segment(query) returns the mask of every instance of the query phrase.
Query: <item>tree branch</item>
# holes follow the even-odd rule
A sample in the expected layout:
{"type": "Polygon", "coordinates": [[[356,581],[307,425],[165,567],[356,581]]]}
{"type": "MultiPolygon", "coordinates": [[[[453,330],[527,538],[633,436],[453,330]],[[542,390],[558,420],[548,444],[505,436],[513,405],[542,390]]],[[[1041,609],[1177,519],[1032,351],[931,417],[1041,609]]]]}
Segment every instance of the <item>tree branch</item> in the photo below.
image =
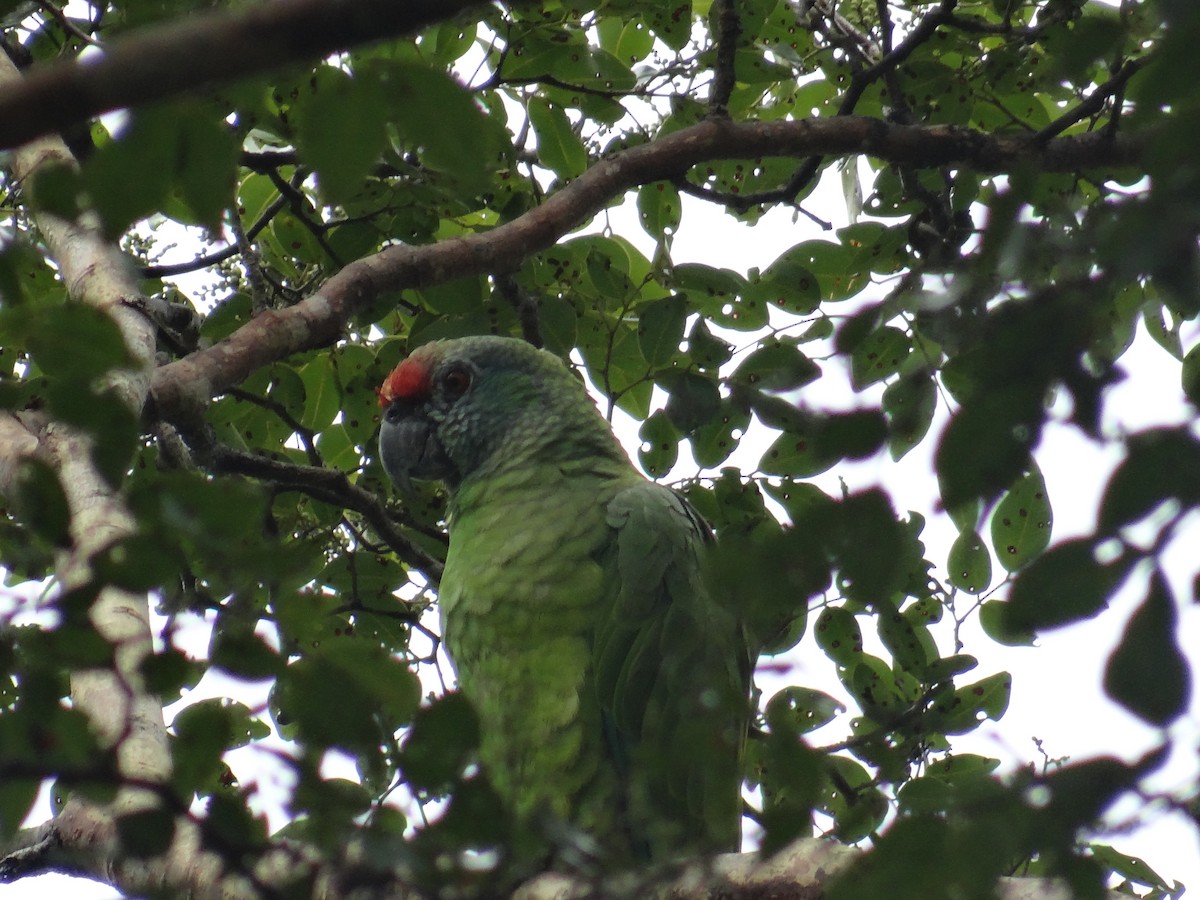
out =
{"type": "MultiPolygon", "coordinates": [[[[102,748],[115,751],[118,775],[127,780],[159,785],[170,777],[171,759],[160,699],[147,690],[141,665],[153,652],[147,596],[105,586],[92,599],[88,613],[93,627],[114,651],[111,664],[70,671],[72,703],[85,714],[102,748]]],[[[72,300],[107,312],[119,327],[132,361],[130,367],[109,372],[105,383],[131,410],[140,411],[145,406],[155,354],[155,325],[128,302],[140,296],[133,272],[123,257],[87,221],[70,221],[40,210],[34,220],[72,300]]],[[[90,583],[93,556],[135,529],[123,498],[94,465],[91,437],[79,429],[51,420],[42,420],[28,433],[37,439],[36,452],[58,472],[69,512],[70,548],[61,552],[55,566],[61,589],[68,592],[90,583]]],[[[52,137],[29,142],[12,155],[11,168],[14,181],[27,182],[40,169],[50,166],[75,167],[75,160],[60,138],[52,137]]],[[[59,816],[105,816],[153,807],[159,801],[153,791],[124,786],[104,810],[73,798],[59,816]]],[[[35,449],[6,418],[3,430],[5,449],[23,456],[35,449]]],[[[21,85],[21,75],[6,55],[0,55],[0,92],[21,85]]],[[[102,841],[76,850],[108,857],[112,843],[102,841]]],[[[0,465],[11,473],[19,458],[5,458],[0,465]]]]}
{"type": "Polygon", "coordinates": [[[1038,139],[1045,140],[1056,136],[1083,119],[1100,114],[1108,98],[1122,93],[1131,78],[1150,60],[1147,56],[1139,59],[1126,60],[1110,80],[1099,86],[1076,106],[1066,112],[1035,134],[1038,139]]]}
{"type": "Polygon", "coordinates": [[[0,87],[0,149],[12,148],[106,112],[194,92],[203,87],[268,71],[298,60],[320,58],[338,50],[405,35],[433,23],[447,19],[482,0],[296,0],[276,0],[234,12],[192,16],[141,31],[106,45],[104,53],[31,70],[24,82],[9,82],[0,87]]]}
{"type": "MultiPolygon", "coordinates": [[[[859,848],[812,838],[798,840],[773,856],[765,858],[753,853],[730,854],[687,862],[673,872],[659,874],[633,884],[624,883],[607,886],[555,873],[540,876],[523,885],[513,896],[513,900],[584,900],[588,898],[615,896],[635,896],[652,900],[737,900],[741,898],[790,897],[820,900],[826,896],[828,886],[863,854],[859,848]]],[[[1046,878],[1006,877],[999,880],[996,895],[1001,900],[1072,900],[1075,894],[1066,883],[1046,878]]],[[[1126,895],[1108,891],[1107,900],[1118,900],[1126,895]]]]}
{"type": "Polygon", "coordinates": [[[304,466],[273,460],[259,455],[235,451],[215,444],[212,450],[212,467],[215,472],[234,473],[271,482],[285,488],[302,492],[324,502],[357,512],[372,525],[378,536],[405,562],[418,569],[435,585],[440,579],[444,565],[411,541],[402,533],[380,497],[356,485],[341,470],[312,466],[304,466]]]}
{"type": "Polygon", "coordinates": [[[1089,135],[1058,138],[1042,143],[1027,135],[990,135],[960,127],[899,125],[869,118],[847,117],[766,122],[734,122],[712,119],[607,157],[531,211],[488,232],[420,246],[395,245],[346,266],[305,299],[289,308],[266,310],[219,343],[154,371],[150,415],[170,419],[199,415],[212,398],[240,382],[260,367],[303,350],[336,343],[350,318],[373,303],[382,292],[424,287],[462,277],[511,270],[519,261],[545,249],[629,188],[659,180],[674,180],[695,164],[720,159],[867,154],[889,162],[919,168],[951,165],[998,173],[1029,165],[1051,173],[1091,167],[1124,167],[1138,162],[1144,142],[1131,135],[1089,135]]]}

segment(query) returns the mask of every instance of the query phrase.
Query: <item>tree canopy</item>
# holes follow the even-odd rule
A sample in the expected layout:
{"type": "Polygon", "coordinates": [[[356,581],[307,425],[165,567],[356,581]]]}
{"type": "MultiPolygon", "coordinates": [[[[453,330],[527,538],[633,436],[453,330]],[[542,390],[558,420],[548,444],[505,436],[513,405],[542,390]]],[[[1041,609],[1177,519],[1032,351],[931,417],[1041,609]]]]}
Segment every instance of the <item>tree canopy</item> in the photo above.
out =
{"type": "Polygon", "coordinates": [[[1168,572],[1161,561],[1200,506],[1200,439],[1190,426],[1115,433],[1105,418],[1126,350],[1142,330],[1178,362],[1178,385],[1200,404],[1200,256],[1199,94],[1193,87],[1200,7],[1181,0],[639,0],[486,4],[472,0],[279,0],[260,2],[10,0],[0,4],[0,136],[4,222],[0,243],[0,560],[9,584],[46,583],[44,593],[7,606],[0,634],[0,879],[61,870],[108,882],[126,894],[236,898],[467,895],[512,889],[503,812],[473,760],[478,724],[462,697],[442,690],[431,609],[445,552],[444,495],[433,484],[394,497],[378,462],[378,385],[408,351],[435,338],[491,333],[519,336],[574,362],[608,408],[638,422],[636,460],[651,478],[671,477],[718,533],[707,574],[774,659],[803,652],[837,676],[839,697],[798,682],[760,696],[747,754],[748,820],[775,864],[723,859],[680,883],[695,896],[789,884],[825,898],[1049,896],[1051,876],[1076,897],[1102,897],[1107,883],[1165,897],[1166,877],[1091,836],[1105,810],[1128,793],[1195,813],[1198,787],[1162,797],[1148,786],[1189,706],[1192,677],[1179,629],[1192,573],[1168,572]],[[1144,594],[1104,672],[1107,695],[1160,732],[1159,747],[1137,761],[1104,756],[998,774],[998,760],[956,749],[956,739],[1006,712],[1011,676],[980,672],[958,629],[970,620],[1005,645],[1097,615],[1130,586],[1144,594]],[[1036,464],[1040,437],[1052,420],[1123,452],[1089,535],[1053,541],[1054,488],[1036,464]],[[884,485],[836,493],[809,480],[850,460],[899,458],[933,444],[930,492],[959,532],[949,552],[925,547],[922,515],[898,507],[884,485]],[[684,216],[721,215],[748,235],[777,209],[794,213],[789,250],[730,269],[672,253],[684,216]],[[285,771],[287,827],[272,834],[261,811],[268,790],[248,758],[285,771]],[[836,226],[809,202],[822,177],[840,175],[845,208],[836,226]],[[248,692],[171,707],[209,675],[248,692]],[[856,392],[852,408],[831,411],[816,400],[841,371],[856,392]],[[45,781],[55,781],[55,817],[21,829],[45,781]],[[604,228],[606,212],[632,204],[643,237],[604,228]],[[353,763],[354,778],[329,774],[330,753],[353,763]]]}

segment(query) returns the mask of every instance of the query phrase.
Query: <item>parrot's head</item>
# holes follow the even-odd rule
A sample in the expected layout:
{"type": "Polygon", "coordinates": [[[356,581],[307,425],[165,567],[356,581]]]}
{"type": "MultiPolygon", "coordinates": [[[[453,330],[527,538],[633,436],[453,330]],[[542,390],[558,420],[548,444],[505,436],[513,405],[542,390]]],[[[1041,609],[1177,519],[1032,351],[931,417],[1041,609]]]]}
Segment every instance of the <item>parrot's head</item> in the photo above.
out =
{"type": "Polygon", "coordinates": [[[378,393],[384,411],[380,435],[381,462],[392,481],[407,492],[413,479],[443,480],[452,490],[475,473],[495,471],[505,464],[516,465],[581,446],[619,448],[607,425],[588,398],[584,386],[560,359],[517,338],[484,336],[431,342],[418,348],[386,377],[378,393]]]}

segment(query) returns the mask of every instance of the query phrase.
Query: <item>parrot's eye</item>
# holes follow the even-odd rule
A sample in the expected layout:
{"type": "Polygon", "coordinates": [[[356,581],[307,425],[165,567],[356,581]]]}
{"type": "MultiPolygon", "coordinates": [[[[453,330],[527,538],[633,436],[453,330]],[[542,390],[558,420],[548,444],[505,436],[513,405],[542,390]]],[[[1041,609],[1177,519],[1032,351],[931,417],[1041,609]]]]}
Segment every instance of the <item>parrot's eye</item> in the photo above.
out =
{"type": "Polygon", "coordinates": [[[446,371],[441,378],[441,385],[446,395],[454,400],[460,397],[469,389],[472,380],[470,371],[463,367],[457,366],[446,371]]]}

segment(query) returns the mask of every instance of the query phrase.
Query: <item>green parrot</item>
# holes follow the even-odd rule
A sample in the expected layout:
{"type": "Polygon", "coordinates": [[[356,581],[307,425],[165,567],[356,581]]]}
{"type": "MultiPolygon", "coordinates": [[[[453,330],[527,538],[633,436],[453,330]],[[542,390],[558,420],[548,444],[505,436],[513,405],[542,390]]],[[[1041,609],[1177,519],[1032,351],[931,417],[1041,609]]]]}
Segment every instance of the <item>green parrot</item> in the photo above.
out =
{"type": "Polygon", "coordinates": [[[638,473],[578,379],[560,359],[516,338],[474,337],[424,344],[390,373],[379,392],[384,414],[380,438],[381,462],[394,483],[407,490],[411,479],[442,479],[449,489],[449,547],[439,595],[443,640],[463,691],[481,718],[480,762],[502,800],[546,848],[542,864],[562,864],[567,843],[579,840],[608,868],[628,867],[690,855],[739,849],[742,753],[748,723],[751,656],[739,618],[705,593],[698,556],[712,533],[684,498],[638,473]]]}

